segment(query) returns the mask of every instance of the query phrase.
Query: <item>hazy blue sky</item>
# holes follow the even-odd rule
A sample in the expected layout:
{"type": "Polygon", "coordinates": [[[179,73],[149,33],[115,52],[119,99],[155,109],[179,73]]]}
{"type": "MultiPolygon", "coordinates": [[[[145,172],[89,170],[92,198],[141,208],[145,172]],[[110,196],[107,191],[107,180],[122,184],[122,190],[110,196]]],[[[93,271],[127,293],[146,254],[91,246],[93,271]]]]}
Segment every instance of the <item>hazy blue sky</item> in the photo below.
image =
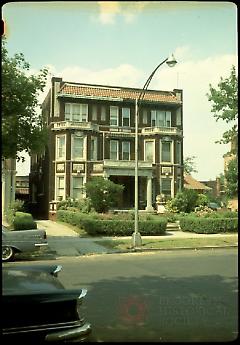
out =
{"type": "MultiPolygon", "coordinates": [[[[211,106],[206,97],[210,83],[217,86],[221,76],[225,78],[229,76],[232,64],[237,64],[237,55],[236,4],[229,2],[184,2],[179,1],[135,2],[101,2],[64,1],[60,2],[18,2],[5,4],[2,9],[3,16],[6,26],[9,55],[22,52],[34,72],[47,65],[51,71],[51,75],[60,76],[66,81],[137,87],[142,87],[152,70],[173,51],[178,62],[175,68],[171,69],[164,65],[155,75],[149,88],[168,90],[175,88],[183,88],[184,102],[184,156],[196,156],[196,166],[198,173],[192,175],[200,180],[215,179],[223,170],[223,154],[229,150],[229,146],[214,143],[229,126],[222,122],[216,122],[211,112],[211,106]]],[[[18,164],[18,174],[22,173],[22,168],[18,164]]]]}

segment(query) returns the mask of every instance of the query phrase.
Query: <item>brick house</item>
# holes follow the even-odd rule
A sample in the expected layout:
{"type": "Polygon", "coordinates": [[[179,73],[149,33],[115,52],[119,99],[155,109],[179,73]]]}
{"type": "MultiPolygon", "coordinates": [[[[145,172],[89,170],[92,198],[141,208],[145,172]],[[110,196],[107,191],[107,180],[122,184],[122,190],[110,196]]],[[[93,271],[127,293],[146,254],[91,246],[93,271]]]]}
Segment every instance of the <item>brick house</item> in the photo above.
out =
{"type": "MultiPolygon", "coordinates": [[[[38,210],[46,217],[54,210],[57,200],[69,198],[79,198],[84,197],[84,185],[92,176],[102,176],[120,184],[124,185],[123,199],[119,201],[118,208],[134,208],[135,140],[135,101],[142,89],[66,82],[59,78],[53,77],[51,87],[42,105],[42,115],[47,124],[49,131],[49,141],[44,154],[40,156],[32,155],[31,160],[30,185],[30,197],[38,210]]],[[[153,210],[157,194],[163,193],[168,197],[174,197],[177,191],[183,187],[183,133],[182,90],[175,89],[171,91],[148,90],[140,105],[138,135],[139,155],[138,159],[139,209],[153,210]]]]}

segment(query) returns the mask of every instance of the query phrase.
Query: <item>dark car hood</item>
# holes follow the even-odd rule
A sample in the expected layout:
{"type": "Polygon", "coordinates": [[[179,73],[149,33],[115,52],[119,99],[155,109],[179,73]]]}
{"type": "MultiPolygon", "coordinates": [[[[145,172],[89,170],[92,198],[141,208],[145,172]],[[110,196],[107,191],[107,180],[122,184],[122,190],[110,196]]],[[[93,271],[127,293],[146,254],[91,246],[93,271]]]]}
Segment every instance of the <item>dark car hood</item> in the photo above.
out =
{"type": "Polygon", "coordinates": [[[62,267],[56,265],[48,266],[41,265],[37,266],[30,266],[18,265],[20,266],[8,267],[3,267],[2,272],[2,279],[3,295],[14,295],[31,294],[48,292],[48,293],[60,291],[62,292],[65,290],[63,285],[61,283],[56,277],[57,273],[62,267]]]}

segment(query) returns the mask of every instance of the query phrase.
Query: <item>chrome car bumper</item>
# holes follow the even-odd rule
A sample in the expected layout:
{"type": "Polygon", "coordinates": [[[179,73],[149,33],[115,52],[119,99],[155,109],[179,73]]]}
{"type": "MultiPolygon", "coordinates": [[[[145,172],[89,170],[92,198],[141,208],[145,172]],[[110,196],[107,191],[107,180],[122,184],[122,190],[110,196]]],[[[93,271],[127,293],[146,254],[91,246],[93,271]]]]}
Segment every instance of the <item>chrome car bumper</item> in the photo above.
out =
{"type": "Polygon", "coordinates": [[[47,342],[66,341],[81,340],[81,338],[85,338],[91,331],[91,325],[88,323],[86,323],[81,326],[71,329],[59,331],[45,335],[45,341],[47,342]]]}
{"type": "Polygon", "coordinates": [[[48,243],[40,243],[38,244],[39,243],[35,244],[35,247],[41,247],[48,246],[48,243]]]}

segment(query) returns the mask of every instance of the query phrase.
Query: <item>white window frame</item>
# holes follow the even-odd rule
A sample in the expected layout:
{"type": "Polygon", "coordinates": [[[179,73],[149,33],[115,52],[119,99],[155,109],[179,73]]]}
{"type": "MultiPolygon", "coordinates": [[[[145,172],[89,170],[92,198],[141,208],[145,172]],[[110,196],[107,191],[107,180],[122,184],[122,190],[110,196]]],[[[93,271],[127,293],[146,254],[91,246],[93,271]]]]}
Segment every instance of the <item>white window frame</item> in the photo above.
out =
{"type": "Polygon", "coordinates": [[[144,140],[144,161],[151,162],[151,163],[155,163],[155,140],[144,140]],[[151,143],[152,145],[153,150],[151,151],[153,151],[152,154],[152,160],[147,160],[147,154],[146,145],[148,144],[151,143]]]}
{"type": "Polygon", "coordinates": [[[85,136],[81,133],[75,133],[71,135],[71,158],[73,161],[82,160],[86,160],[86,136],[85,136]],[[83,140],[83,145],[82,156],[75,156],[74,149],[74,142],[76,138],[79,138],[83,140]]]}
{"type": "Polygon", "coordinates": [[[122,160],[130,160],[130,142],[128,141],[123,141],[122,143],[122,160]],[[124,153],[127,153],[128,154],[128,158],[127,159],[123,158],[124,157],[124,153]],[[124,151],[124,146],[127,145],[127,150],[124,151]]]}
{"type": "Polygon", "coordinates": [[[119,107],[115,106],[110,106],[110,126],[114,126],[114,127],[119,125],[119,107]]]}
{"type": "Polygon", "coordinates": [[[56,145],[55,156],[57,161],[62,161],[66,160],[66,136],[65,134],[63,135],[56,135],[56,140],[55,138],[56,145]],[[60,148],[59,146],[60,140],[61,140],[64,139],[64,143],[62,149],[63,153],[60,157],[59,152],[60,148]]]}
{"type": "Polygon", "coordinates": [[[80,122],[88,122],[88,104],[76,103],[65,103],[65,114],[64,112],[65,121],[80,122]],[[77,119],[73,119],[74,114],[73,113],[74,107],[79,107],[79,118],[77,119]],[[69,109],[67,113],[68,115],[66,118],[66,108],[68,108],[69,109]],[[85,107],[85,112],[84,110],[85,107]]]}
{"type": "Polygon", "coordinates": [[[174,196],[173,185],[173,178],[169,177],[161,177],[160,189],[160,193],[161,193],[165,194],[163,190],[163,188],[162,184],[163,180],[170,180],[170,189],[171,187],[170,192],[170,196],[172,197],[174,196]]]}
{"type": "Polygon", "coordinates": [[[117,140],[110,140],[110,160],[119,160],[119,141],[117,140]],[[117,148],[116,153],[116,158],[113,158],[112,156],[112,152],[113,152],[111,148],[112,148],[112,144],[114,143],[115,144],[116,142],[116,150],[117,148]]]}
{"type": "Polygon", "coordinates": [[[160,162],[163,163],[173,163],[173,141],[165,141],[161,140],[160,143],[160,162]],[[170,143],[170,161],[164,161],[163,158],[163,144],[165,143],[170,143]]]}
{"type": "Polygon", "coordinates": [[[73,198],[77,200],[79,200],[84,197],[85,194],[83,189],[84,187],[84,176],[82,175],[79,176],[75,174],[71,176],[71,198],[73,198]],[[74,181],[75,179],[79,179],[80,180],[81,178],[82,182],[82,183],[80,187],[75,187],[74,189],[74,181]],[[80,198],[78,198],[74,197],[74,190],[75,190],[77,189],[81,190],[80,193],[81,194],[80,198]]]}
{"type": "Polygon", "coordinates": [[[123,108],[122,109],[122,126],[125,127],[129,127],[130,125],[130,108],[125,107],[123,108]],[[128,121],[126,121],[127,123],[128,124],[124,124],[124,119],[128,121]]]}
{"type": "Polygon", "coordinates": [[[91,137],[91,142],[90,146],[91,144],[90,151],[90,159],[93,160],[97,160],[97,137],[91,137]]]}
{"type": "Polygon", "coordinates": [[[151,110],[151,127],[171,127],[171,111],[153,110],[151,110]]]}
{"type": "Polygon", "coordinates": [[[56,174],[55,183],[55,199],[57,200],[59,196],[62,196],[63,201],[65,199],[66,191],[66,184],[65,173],[64,175],[62,174],[58,174],[57,176],[56,174]],[[64,186],[60,189],[63,190],[63,193],[59,193],[60,187],[59,189],[59,185],[60,179],[63,179],[63,184],[64,186]]]}

